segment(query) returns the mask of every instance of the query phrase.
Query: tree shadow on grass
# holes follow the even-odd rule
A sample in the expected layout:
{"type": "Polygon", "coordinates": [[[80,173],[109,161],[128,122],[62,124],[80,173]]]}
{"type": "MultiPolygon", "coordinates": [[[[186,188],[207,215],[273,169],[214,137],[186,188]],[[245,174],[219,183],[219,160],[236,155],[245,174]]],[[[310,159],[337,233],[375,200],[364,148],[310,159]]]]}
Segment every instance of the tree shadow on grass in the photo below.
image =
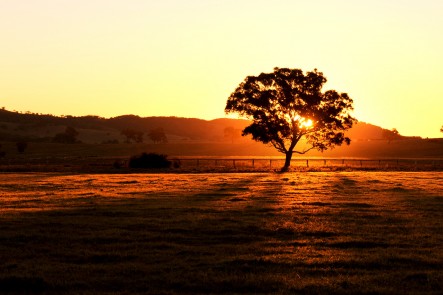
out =
{"type": "Polygon", "coordinates": [[[405,236],[432,233],[438,224],[413,223],[413,228],[404,215],[401,219],[390,211],[381,210],[367,200],[361,201],[358,195],[333,201],[329,199],[307,200],[290,207],[281,199],[286,181],[278,181],[280,175],[260,182],[260,174],[253,177],[239,178],[226,184],[220,183],[201,193],[191,194],[180,198],[162,195],[153,198],[115,199],[112,203],[95,205],[90,207],[24,213],[1,216],[0,235],[0,288],[10,293],[123,293],[276,293],[400,293],[408,291],[418,293],[442,292],[441,275],[442,252],[436,248],[438,237],[434,240],[428,239],[427,244],[414,243],[405,236]],[[242,199],[235,202],[229,202],[234,198],[242,199]],[[407,232],[401,230],[405,225],[407,232]]]}

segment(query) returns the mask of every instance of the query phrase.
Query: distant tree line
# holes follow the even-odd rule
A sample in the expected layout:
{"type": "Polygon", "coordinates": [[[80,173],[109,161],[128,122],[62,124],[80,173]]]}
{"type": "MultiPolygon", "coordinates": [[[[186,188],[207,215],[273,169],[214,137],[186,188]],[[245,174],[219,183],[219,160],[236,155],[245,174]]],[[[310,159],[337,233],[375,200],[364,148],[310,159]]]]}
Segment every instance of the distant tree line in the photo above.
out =
{"type": "Polygon", "coordinates": [[[84,116],[80,117],[68,116],[56,116],[48,114],[43,114],[28,112],[23,113],[7,111],[6,109],[2,108],[0,111],[0,121],[18,123],[29,125],[37,125],[41,126],[45,125],[50,126],[62,125],[71,126],[79,128],[89,128],[94,129],[99,128],[103,128],[106,124],[107,119],[97,116],[84,116]]]}
{"type": "MultiPolygon", "coordinates": [[[[142,131],[137,130],[129,128],[127,128],[123,130],[122,129],[121,134],[125,136],[126,138],[125,142],[128,143],[134,142],[135,143],[143,143],[143,138],[144,132],[142,131]]],[[[159,127],[157,128],[151,129],[147,134],[148,138],[155,143],[167,143],[168,141],[167,137],[163,128],[159,127]]]]}

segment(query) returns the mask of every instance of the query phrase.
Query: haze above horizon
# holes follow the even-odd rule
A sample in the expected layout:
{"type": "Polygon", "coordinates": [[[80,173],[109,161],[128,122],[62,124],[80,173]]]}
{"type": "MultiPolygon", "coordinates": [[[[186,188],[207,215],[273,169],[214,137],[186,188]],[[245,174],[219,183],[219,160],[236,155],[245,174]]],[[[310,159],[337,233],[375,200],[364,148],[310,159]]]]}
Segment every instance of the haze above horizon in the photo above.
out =
{"type": "Polygon", "coordinates": [[[328,81],[323,90],[332,89],[347,93],[354,99],[355,115],[357,119],[389,129],[396,128],[404,136],[443,137],[439,130],[443,123],[443,89],[440,84],[443,70],[443,17],[443,2],[438,0],[408,1],[348,1],[297,1],[283,0],[271,2],[261,0],[225,1],[203,0],[126,1],[108,0],[73,1],[69,0],[0,0],[0,106],[12,110],[75,116],[94,115],[109,117],[130,114],[142,116],[173,116],[212,119],[225,117],[224,110],[227,98],[247,76],[272,71],[274,67],[299,68],[307,72],[316,68],[324,73],[328,81]]]}

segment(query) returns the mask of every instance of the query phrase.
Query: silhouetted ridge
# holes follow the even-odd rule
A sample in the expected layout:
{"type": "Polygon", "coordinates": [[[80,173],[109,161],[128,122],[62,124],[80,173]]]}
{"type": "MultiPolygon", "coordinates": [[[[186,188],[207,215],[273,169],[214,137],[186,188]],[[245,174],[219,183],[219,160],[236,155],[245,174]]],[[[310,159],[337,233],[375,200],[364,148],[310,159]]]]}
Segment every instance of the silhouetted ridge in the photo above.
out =
{"type": "MultiPolygon", "coordinates": [[[[91,115],[75,117],[76,116],[55,116],[46,114],[26,113],[21,113],[0,109],[0,141],[11,141],[22,139],[40,141],[50,140],[48,138],[63,130],[68,126],[78,129],[81,135],[81,129],[94,130],[103,132],[119,134],[123,130],[129,128],[147,133],[151,130],[157,128],[162,128],[168,137],[171,136],[185,140],[218,141],[227,140],[224,137],[224,129],[229,128],[237,130],[242,130],[251,123],[247,120],[223,118],[215,119],[210,121],[196,118],[168,117],[142,117],[135,115],[125,115],[109,118],[105,118],[91,115]]],[[[363,122],[359,122],[351,129],[346,134],[353,140],[379,140],[383,139],[383,132],[390,131],[377,126],[363,122]]]]}

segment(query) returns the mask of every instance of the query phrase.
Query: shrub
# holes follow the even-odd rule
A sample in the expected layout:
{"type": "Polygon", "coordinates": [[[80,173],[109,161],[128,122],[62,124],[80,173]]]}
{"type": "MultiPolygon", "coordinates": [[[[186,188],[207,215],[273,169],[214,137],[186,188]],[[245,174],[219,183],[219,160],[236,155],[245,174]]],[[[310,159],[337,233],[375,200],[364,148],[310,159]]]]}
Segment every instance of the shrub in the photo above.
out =
{"type": "Polygon", "coordinates": [[[125,166],[123,161],[119,160],[115,160],[117,161],[114,161],[113,166],[114,168],[119,169],[123,168],[125,166]]]}
{"type": "Polygon", "coordinates": [[[181,161],[178,159],[173,159],[172,162],[173,167],[176,168],[180,168],[181,166],[181,161]]]}
{"type": "Polygon", "coordinates": [[[168,160],[166,155],[159,154],[153,153],[143,153],[140,155],[132,156],[129,161],[129,167],[132,168],[167,168],[171,167],[172,162],[168,160]]]}
{"type": "Polygon", "coordinates": [[[24,153],[24,152],[28,145],[26,142],[21,141],[16,143],[17,151],[20,153],[24,153]]]}
{"type": "Polygon", "coordinates": [[[75,143],[79,143],[78,139],[77,141],[77,136],[80,134],[72,127],[67,126],[65,132],[63,133],[58,133],[54,136],[53,141],[53,142],[62,143],[67,143],[71,144],[75,143]]]}

